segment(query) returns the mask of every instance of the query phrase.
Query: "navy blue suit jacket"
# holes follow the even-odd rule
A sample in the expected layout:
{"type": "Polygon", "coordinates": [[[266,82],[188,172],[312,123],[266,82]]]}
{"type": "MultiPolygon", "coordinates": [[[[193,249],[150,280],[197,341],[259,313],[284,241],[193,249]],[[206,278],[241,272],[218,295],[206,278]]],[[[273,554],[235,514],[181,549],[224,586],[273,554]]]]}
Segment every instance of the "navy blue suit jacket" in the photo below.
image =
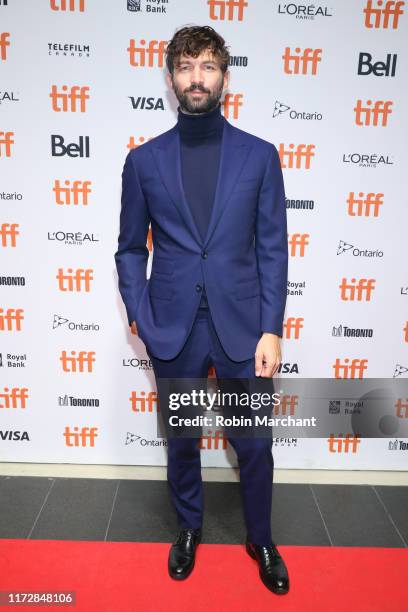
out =
{"type": "Polygon", "coordinates": [[[180,139],[176,126],[133,150],[126,157],[122,175],[122,193],[118,247],[115,258],[119,282],[119,290],[125,305],[129,324],[135,319],[139,335],[152,355],[164,359],[173,359],[182,348],[192,327],[201,296],[201,290],[204,282],[213,322],[224,350],[231,359],[238,361],[252,358],[262,333],[271,332],[281,336],[287,289],[288,246],[285,195],[279,155],[274,145],[235,127],[224,118],[219,171],[214,203],[206,237],[202,242],[183,191],[180,156],[180,139]],[[150,279],[145,279],[149,252],[146,244],[150,222],[152,227],[153,257],[150,279]]]}

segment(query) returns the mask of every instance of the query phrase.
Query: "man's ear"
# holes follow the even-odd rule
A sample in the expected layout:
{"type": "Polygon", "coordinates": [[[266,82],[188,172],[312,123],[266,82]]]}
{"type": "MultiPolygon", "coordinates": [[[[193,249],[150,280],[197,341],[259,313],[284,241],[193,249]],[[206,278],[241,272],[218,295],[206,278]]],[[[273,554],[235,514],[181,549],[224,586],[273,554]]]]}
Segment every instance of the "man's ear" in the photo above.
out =
{"type": "Polygon", "coordinates": [[[227,90],[229,86],[230,80],[230,72],[231,71],[227,70],[224,75],[223,86],[223,91],[227,90]]]}
{"type": "Polygon", "coordinates": [[[167,84],[169,88],[173,89],[173,84],[171,74],[168,72],[166,72],[166,78],[167,84]]]}

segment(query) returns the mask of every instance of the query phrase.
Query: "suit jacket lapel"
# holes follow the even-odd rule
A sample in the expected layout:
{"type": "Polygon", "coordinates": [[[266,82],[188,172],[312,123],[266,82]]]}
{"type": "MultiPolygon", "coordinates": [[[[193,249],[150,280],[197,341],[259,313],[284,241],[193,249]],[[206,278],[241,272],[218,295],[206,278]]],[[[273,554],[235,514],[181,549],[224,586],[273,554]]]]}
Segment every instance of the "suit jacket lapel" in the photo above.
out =
{"type": "Polygon", "coordinates": [[[180,144],[179,134],[176,126],[169,130],[167,140],[152,147],[161,178],[173,202],[196,241],[202,247],[207,245],[226,205],[233,188],[241,173],[244,164],[249,154],[249,147],[241,140],[239,132],[224,118],[224,126],[221,147],[219,169],[215,194],[210,220],[205,239],[203,244],[202,240],[193,218],[190,207],[186,199],[182,183],[180,144]]]}

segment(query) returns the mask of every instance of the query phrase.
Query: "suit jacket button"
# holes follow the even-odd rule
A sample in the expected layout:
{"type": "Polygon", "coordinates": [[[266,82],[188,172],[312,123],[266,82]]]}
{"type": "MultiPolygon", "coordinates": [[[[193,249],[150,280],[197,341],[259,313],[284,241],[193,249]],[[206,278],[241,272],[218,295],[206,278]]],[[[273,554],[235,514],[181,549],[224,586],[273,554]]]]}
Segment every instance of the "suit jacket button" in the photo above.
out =
{"type": "Polygon", "coordinates": [[[199,292],[202,290],[202,286],[199,284],[197,284],[196,287],[196,291],[199,292]]]}
{"type": "Polygon", "coordinates": [[[205,259],[208,257],[208,253],[206,251],[202,251],[201,256],[204,260],[205,259]]]}

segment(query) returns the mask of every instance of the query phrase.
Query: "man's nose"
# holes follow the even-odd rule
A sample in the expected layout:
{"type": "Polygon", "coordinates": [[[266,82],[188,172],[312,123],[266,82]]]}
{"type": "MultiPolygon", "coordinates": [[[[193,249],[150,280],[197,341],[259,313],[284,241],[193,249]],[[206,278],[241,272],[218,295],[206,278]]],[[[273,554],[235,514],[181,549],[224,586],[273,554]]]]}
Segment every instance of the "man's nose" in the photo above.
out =
{"type": "Polygon", "coordinates": [[[205,84],[204,83],[204,76],[202,70],[198,66],[193,69],[193,70],[191,74],[190,84],[197,83],[201,85],[205,84]]]}

